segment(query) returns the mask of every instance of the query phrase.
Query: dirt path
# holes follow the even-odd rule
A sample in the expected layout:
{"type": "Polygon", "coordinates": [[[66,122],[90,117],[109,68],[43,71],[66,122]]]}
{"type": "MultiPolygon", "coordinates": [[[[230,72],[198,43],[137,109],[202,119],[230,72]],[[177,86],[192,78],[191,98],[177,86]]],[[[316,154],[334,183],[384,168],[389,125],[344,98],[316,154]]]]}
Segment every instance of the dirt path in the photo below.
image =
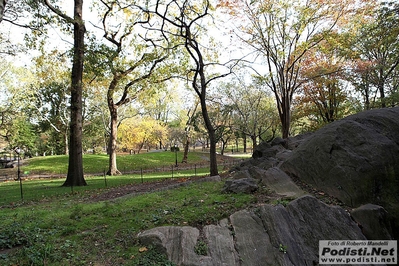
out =
{"type": "Polygon", "coordinates": [[[154,192],[166,189],[169,189],[189,184],[201,180],[207,177],[192,177],[188,178],[176,178],[164,179],[160,181],[147,181],[143,183],[139,183],[121,186],[121,187],[108,188],[105,192],[92,196],[88,201],[95,202],[102,201],[111,200],[134,194],[140,194],[154,192]]]}

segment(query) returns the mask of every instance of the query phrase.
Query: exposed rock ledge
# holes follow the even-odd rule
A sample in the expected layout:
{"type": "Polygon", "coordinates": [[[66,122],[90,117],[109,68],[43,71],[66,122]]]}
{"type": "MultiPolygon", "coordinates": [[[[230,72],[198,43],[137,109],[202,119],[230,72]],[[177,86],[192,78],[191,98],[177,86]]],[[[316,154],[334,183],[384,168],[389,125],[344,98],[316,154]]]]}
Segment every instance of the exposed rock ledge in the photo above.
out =
{"type": "Polygon", "coordinates": [[[276,139],[271,143],[263,143],[254,151],[253,158],[237,166],[231,176],[233,180],[226,182],[225,192],[251,191],[257,187],[258,181],[283,198],[297,198],[285,207],[281,205],[276,206],[265,204],[253,211],[245,210],[234,213],[227,219],[220,221],[218,225],[205,226],[201,233],[197,228],[172,226],[155,228],[141,233],[139,238],[143,245],[153,245],[168,256],[169,260],[180,266],[212,265],[219,266],[274,265],[318,265],[318,240],[361,240],[367,238],[376,240],[397,238],[399,234],[399,182],[399,107],[395,107],[363,112],[332,123],[314,133],[295,137],[286,140],[276,139]],[[291,176],[309,186],[338,199],[348,206],[355,208],[351,216],[339,206],[330,206],[307,194],[292,181],[291,176]],[[207,245],[207,255],[199,255],[194,252],[198,241],[204,241],[207,245]]]}
{"type": "Polygon", "coordinates": [[[139,234],[139,239],[143,245],[152,245],[161,252],[167,255],[168,259],[178,265],[185,266],[207,265],[218,266],[223,265],[227,266],[242,265],[316,265],[318,261],[318,254],[319,240],[337,239],[354,240],[361,240],[365,238],[360,229],[347,212],[340,207],[327,205],[312,196],[306,195],[291,202],[285,207],[281,205],[276,206],[267,204],[261,206],[254,211],[242,210],[233,214],[227,219],[221,220],[218,225],[206,225],[201,233],[197,228],[186,226],[167,226],[150,229],[139,234]],[[198,241],[206,242],[207,255],[196,255],[195,247],[198,241]]]}

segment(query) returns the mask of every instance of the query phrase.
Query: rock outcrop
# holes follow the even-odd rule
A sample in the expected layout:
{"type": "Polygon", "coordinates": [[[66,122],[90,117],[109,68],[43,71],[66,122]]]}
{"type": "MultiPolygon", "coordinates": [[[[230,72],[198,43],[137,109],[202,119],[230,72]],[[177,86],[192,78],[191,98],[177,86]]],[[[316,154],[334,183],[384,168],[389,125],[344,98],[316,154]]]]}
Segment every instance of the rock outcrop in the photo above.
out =
{"type": "Polygon", "coordinates": [[[222,190],[223,193],[249,193],[247,194],[254,192],[258,189],[257,181],[253,178],[243,178],[239,179],[227,180],[222,190]]]}
{"type": "MultiPolygon", "coordinates": [[[[367,111],[343,119],[330,124],[315,132],[299,145],[283,163],[280,168],[291,176],[297,177],[302,181],[339,199],[349,206],[356,207],[370,203],[382,206],[386,209],[390,217],[393,217],[394,223],[393,228],[399,228],[399,115],[399,108],[387,108],[367,111]]],[[[399,232],[395,231],[396,236],[399,236],[399,232]]]]}
{"type": "Polygon", "coordinates": [[[168,259],[178,265],[185,266],[205,265],[209,266],[260,265],[258,266],[295,265],[311,266],[318,264],[319,240],[339,239],[354,240],[361,240],[366,239],[357,224],[352,220],[347,212],[340,207],[329,206],[313,197],[308,195],[290,202],[287,206],[266,204],[253,211],[243,210],[236,212],[227,219],[220,221],[218,225],[209,225],[204,227],[202,234],[197,228],[185,226],[168,226],[155,228],[142,232],[138,237],[143,245],[152,245],[161,252],[167,255],[168,259]],[[196,254],[195,248],[199,241],[206,243],[207,249],[207,254],[196,254]]]}
{"type": "Polygon", "coordinates": [[[330,124],[314,133],[302,135],[284,140],[279,138],[270,143],[261,143],[254,152],[253,158],[244,162],[232,169],[230,179],[226,181],[225,192],[234,193],[250,193],[258,187],[267,187],[277,198],[293,200],[287,206],[279,205],[263,204],[252,210],[242,210],[221,221],[216,225],[205,226],[200,232],[198,228],[174,226],[154,228],[140,233],[139,238],[143,245],[153,245],[161,252],[165,253],[171,261],[181,266],[212,265],[261,265],[317,265],[319,240],[383,240],[398,239],[399,233],[399,108],[387,108],[360,113],[330,124]],[[313,191],[328,195],[355,209],[350,213],[338,206],[331,206],[307,194],[297,183],[293,182],[292,177],[299,180],[313,191]],[[206,244],[207,250],[206,254],[198,254],[196,246],[201,242],[206,244]]]}
{"type": "Polygon", "coordinates": [[[377,205],[371,204],[367,204],[359,207],[351,211],[351,216],[358,224],[366,238],[370,240],[388,240],[393,239],[391,235],[392,231],[391,225],[388,218],[388,212],[382,207],[377,205]]]}

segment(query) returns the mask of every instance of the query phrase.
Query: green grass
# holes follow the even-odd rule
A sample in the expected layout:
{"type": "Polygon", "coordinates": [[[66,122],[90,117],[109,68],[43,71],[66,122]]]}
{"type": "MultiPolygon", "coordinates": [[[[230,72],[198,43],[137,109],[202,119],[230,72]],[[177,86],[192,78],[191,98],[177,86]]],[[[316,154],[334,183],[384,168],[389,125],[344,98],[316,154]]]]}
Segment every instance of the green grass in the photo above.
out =
{"type": "MultiPolygon", "coordinates": [[[[86,176],[88,186],[70,188],[61,186],[65,179],[24,179],[22,183],[24,200],[20,198],[20,183],[16,181],[0,182],[0,214],[2,218],[2,225],[0,229],[0,265],[153,265],[174,265],[149,246],[147,252],[138,252],[141,247],[136,236],[141,231],[158,226],[169,225],[188,225],[201,227],[227,217],[236,210],[252,206],[256,199],[256,195],[234,194],[224,194],[220,192],[224,182],[203,182],[164,191],[133,196],[127,196],[111,201],[94,202],[92,199],[110,188],[172,177],[172,173],[168,170],[163,172],[144,173],[143,177],[139,174],[116,176],[86,176]]],[[[134,165],[135,169],[148,168],[161,168],[175,164],[174,153],[166,152],[164,153],[149,153],[140,155],[118,156],[118,168],[123,171],[124,165],[134,165]]],[[[23,171],[46,173],[54,173],[66,171],[67,160],[66,156],[49,156],[29,160],[29,166],[24,166],[23,171]]],[[[96,172],[108,163],[108,157],[99,155],[85,155],[84,160],[86,172],[96,172]]],[[[174,170],[173,177],[193,176],[194,170],[174,170]]],[[[189,163],[200,164],[205,154],[192,154],[189,163]]],[[[196,168],[197,175],[209,174],[209,168],[196,168]]],[[[204,246],[199,250],[203,252],[204,246]]]]}
{"type": "MultiPolygon", "coordinates": [[[[207,175],[209,172],[209,168],[202,168],[195,170],[178,170],[163,172],[147,173],[131,175],[105,176],[91,176],[84,178],[89,186],[77,187],[61,187],[65,180],[65,178],[52,178],[30,179],[23,179],[22,184],[22,195],[24,200],[28,202],[35,202],[72,193],[86,193],[92,190],[103,190],[109,188],[132,184],[162,180],[173,178],[189,177],[194,175],[203,176],[207,175]]],[[[0,207],[15,204],[21,201],[21,196],[20,181],[8,181],[6,182],[0,182],[0,207]]]]}
{"type": "Polygon", "coordinates": [[[254,202],[254,195],[232,195],[219,193],[224,182],[204,182],[192,184],[186,187],[155,193],[151,193],[133,197],[125,197],[119,200],[93,203],[86,202],[95,190],[74,194],[68,193],[39,203],[21,204],[17,209],[16,206],[1,209],[2,221],[2,228],[0,232],[0,248],[20,247],[10,253],[0,255],[0,265],[116,265],[137,265],[138,261],[148,254],[139,254],[140,245],[136,238],[137,233],[143,230],[158,226],[169,225],[190,225],[194,226],[210,224],[227,217],[236,210],[243,208],[254,202]]]}
{"type": "MultiPolygon", "coordinates": [[[[153,152],[131,155],[117,155],[117,165],[119,170],[123,172],[127,171],[143,169],[149,169],[157,167],[167,167],[175,164],[175,153],[168,151],[163,152],[153,152]]],[[[35,157],[26,160],[26,165],[23,165],[22,172],[28,172],[32,174],[46,173],[51,174],[66,174],[68,167],[68,155],[59,155],[57,156],[35,157]]],[[[83,157],[83,165],[85,173],[102,173],[108,169],[108,165],[109,157],[104,154],[100,155],[86,154],[83,157]]],[[[196,152],[190,152],[188,158],[188,163],[192,164],[204,162],[204,157],[208,156],[207,154],[196,152]]],[[[177,152],[178,162],[181,162],[183,154],[182,152],[177,152]]]]}

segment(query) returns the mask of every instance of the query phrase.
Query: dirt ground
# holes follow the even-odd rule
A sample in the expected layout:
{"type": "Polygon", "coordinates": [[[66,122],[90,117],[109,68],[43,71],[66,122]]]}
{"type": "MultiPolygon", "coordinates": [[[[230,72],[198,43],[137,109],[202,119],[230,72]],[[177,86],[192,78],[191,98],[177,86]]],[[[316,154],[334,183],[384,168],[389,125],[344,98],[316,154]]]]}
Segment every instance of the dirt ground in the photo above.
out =
{"type": "Polygon", "coordinates": [[[203,177],[193,177],[189,178],[182,178],[164,179],[160,181],[147,181],[143,183],[127,185],[119,187],[111,188],[108,189],[102,193],[91,197],[89,201],[94,202],[110,200],[126,196],[126,195],[130,195],[147,193],[154,192],[167,189],[172,188],[202,179],[203,177]]]}

